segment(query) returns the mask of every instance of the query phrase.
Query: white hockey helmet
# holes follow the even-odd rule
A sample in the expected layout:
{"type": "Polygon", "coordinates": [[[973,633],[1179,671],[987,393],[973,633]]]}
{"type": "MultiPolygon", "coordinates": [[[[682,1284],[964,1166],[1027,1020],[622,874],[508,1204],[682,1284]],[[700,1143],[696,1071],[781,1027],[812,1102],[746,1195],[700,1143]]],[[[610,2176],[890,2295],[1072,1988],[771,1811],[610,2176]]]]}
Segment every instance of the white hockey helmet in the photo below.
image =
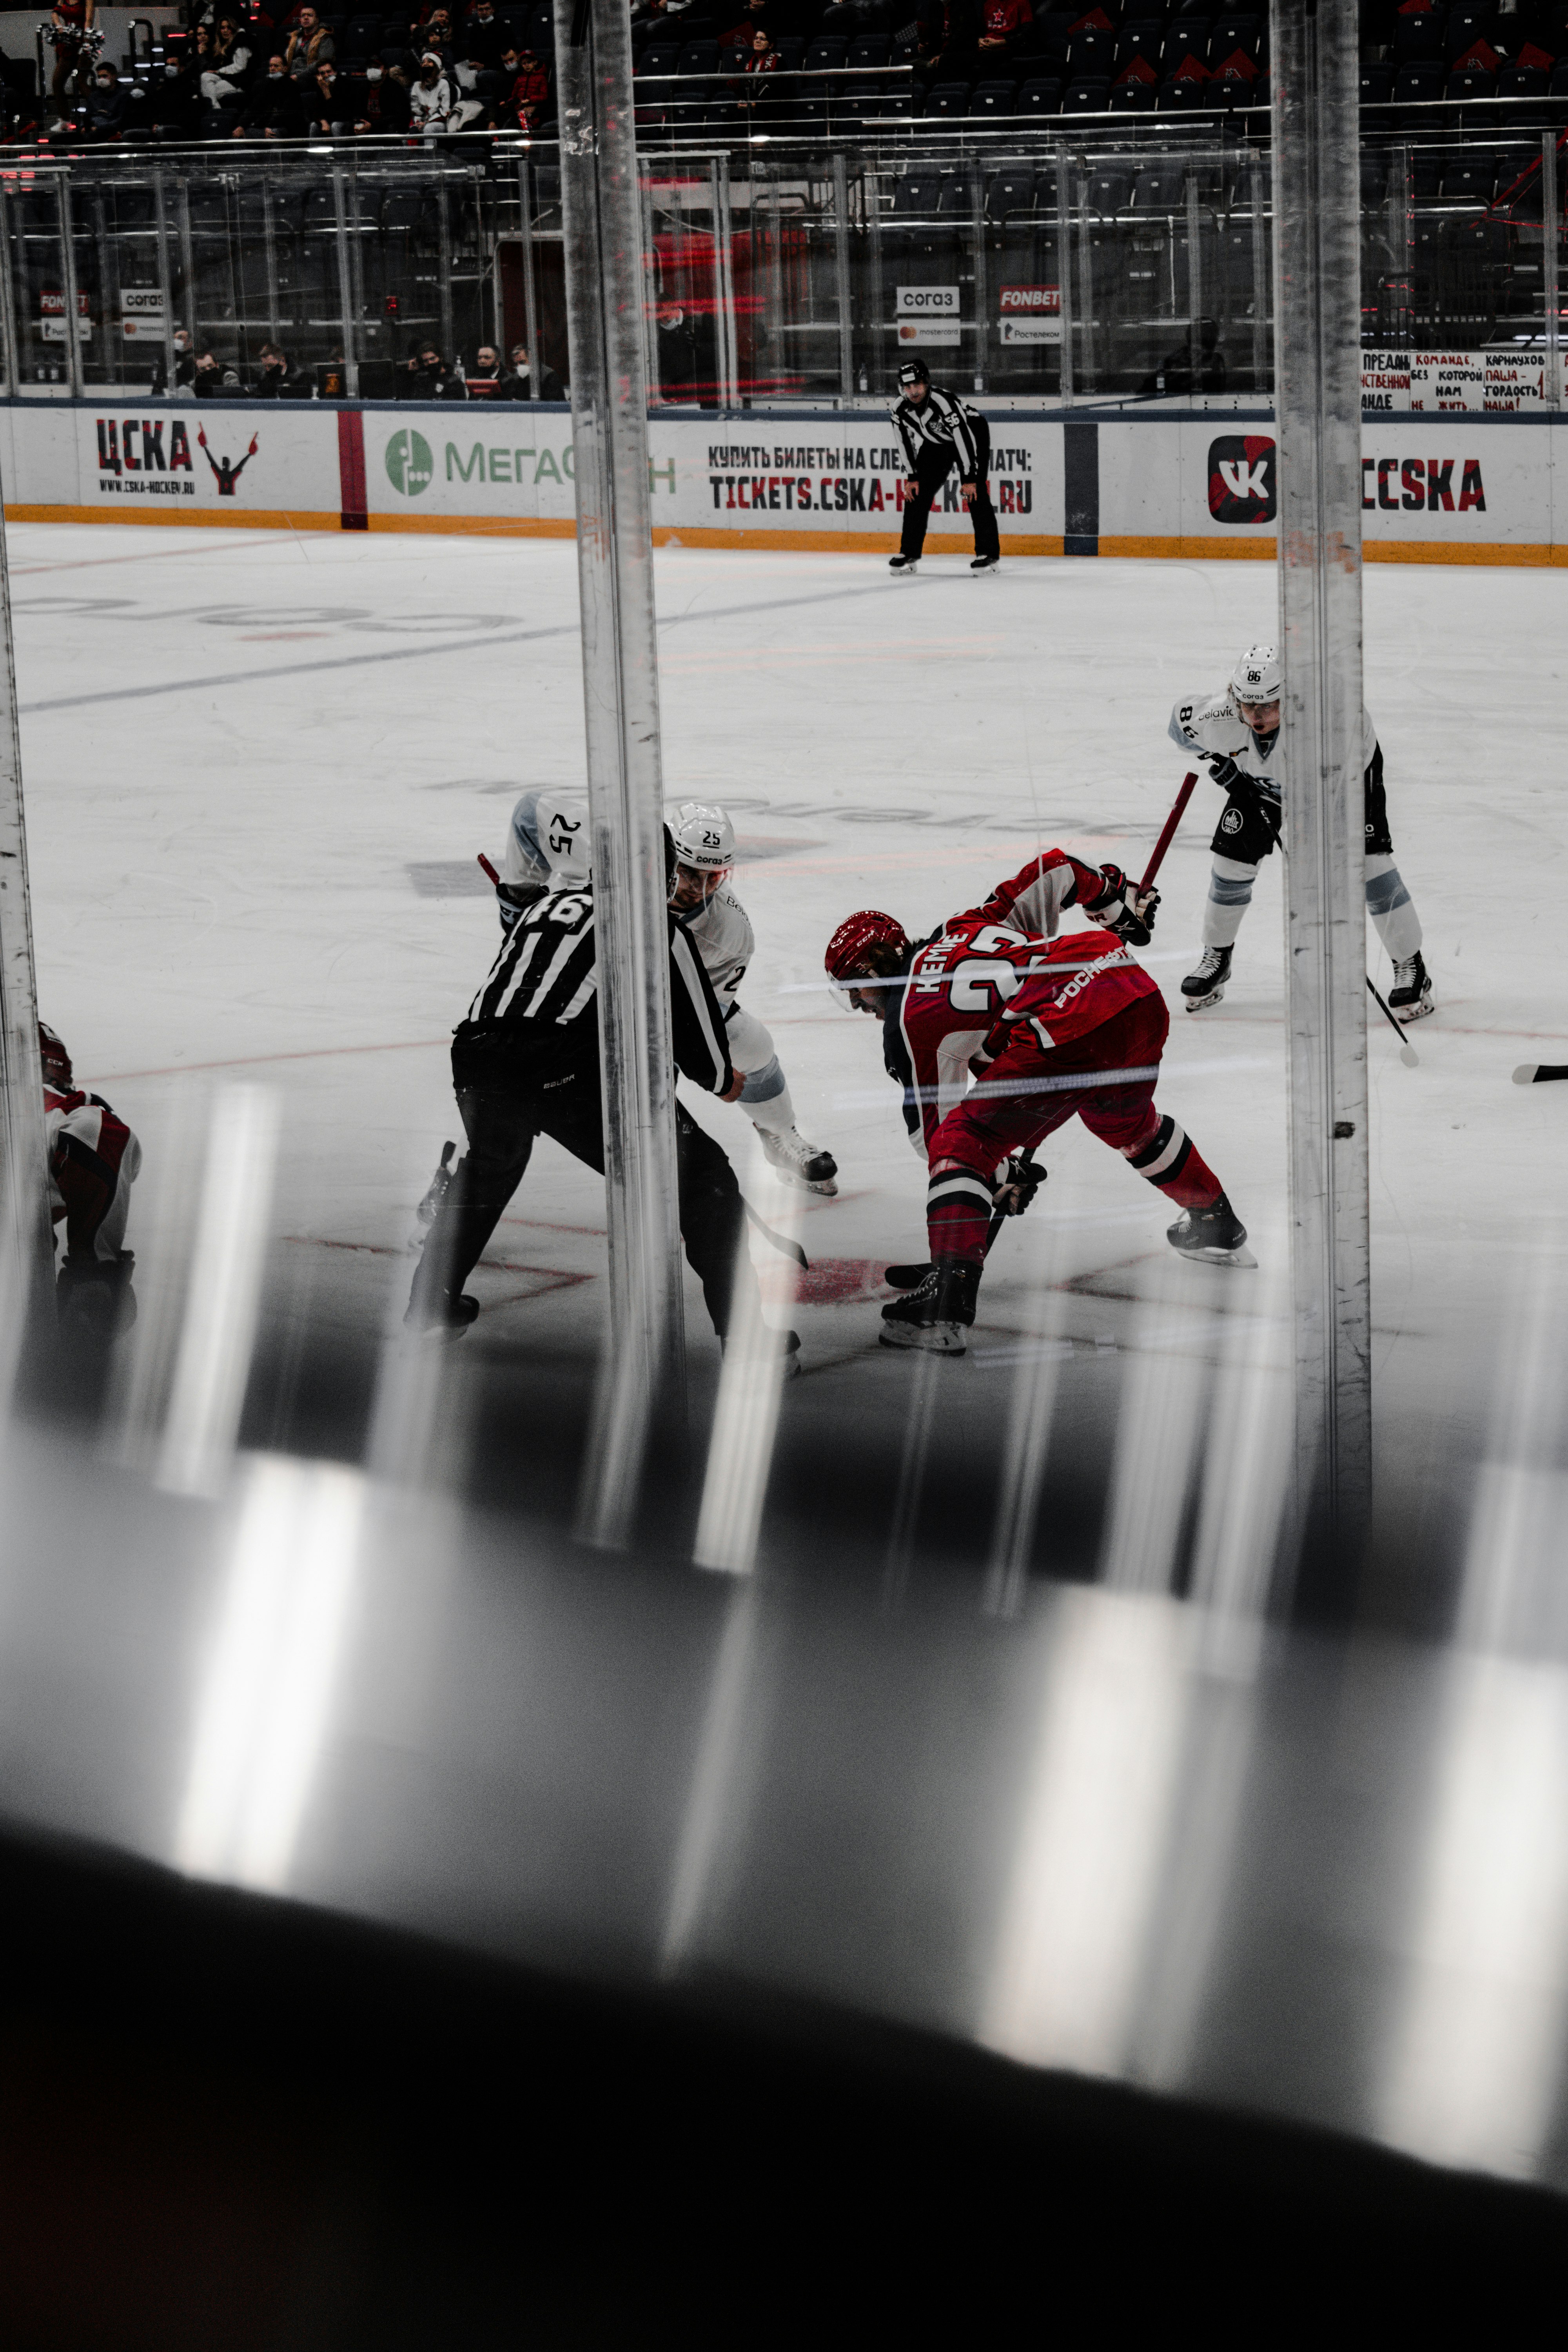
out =
{"type": "Polygon", "coordinates": [[[702,873],[721,877],[732,868],[735,859],[735,838],[732,824],[726,811],[718,804],[689,801],[679,804],[671,828],[678,859],[681,865],[702,873]]]}
{"type": "Polygon", "coordinates": [[[559,887],[585,883],[591,877],[591,830],[586,799],[580,793],[566,792],[541,796],[536,814],[537,836],[541,849],[549,863],[552,886],[559,887]]]}
{"type": "Polygon", "coordinates": [[[1230,691],[1236,703],[1262,704],[1279,701],[1282,689],[1282,671],[1278,649],[1273,644],[1263,643],[1251,646],[1238,659],[1230,682],[1230,691]]]}

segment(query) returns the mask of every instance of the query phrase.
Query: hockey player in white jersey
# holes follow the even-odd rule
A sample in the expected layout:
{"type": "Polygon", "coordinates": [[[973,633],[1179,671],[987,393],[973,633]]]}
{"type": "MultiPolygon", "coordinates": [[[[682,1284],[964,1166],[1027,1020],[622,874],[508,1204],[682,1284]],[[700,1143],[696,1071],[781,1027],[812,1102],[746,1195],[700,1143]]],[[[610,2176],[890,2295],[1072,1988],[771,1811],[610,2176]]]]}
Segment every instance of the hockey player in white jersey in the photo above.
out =
{"type": "Polygon", "coordinates": [[[521,910],[550,888],[587,879],[590,863],[590,832],[586,801],[580,793],[545,789],[523,793],[511,812],[497,891],[502,929],[509,930],[521,910]]]}
{"type": "MultiPolygon", "coordinates": [[[[1280,745],[1281,664],[1273,645],[1256,645],[1243,654],[1226,688],[1214,696],[1183,696],[1173,707],[1169,732],[1181,750],[1196,754],[1228,796],[1213,841],[1213,865],[1203,929],[1204,955],[1181,986],[1189,1011],[1197,1012],[1220,1001],[1229,978],[1234,943],[1251,897],[1258,864],[1275,848],[1282,825],[1283,754],[1280,745]]],[[[1394,858],[1384,793],[1382,752],[1369,712],[1363,712],[1366,906],[1395,971],[1388,1003],[1398,1019],[1407,1024],[1434,1011],[1431,985],[1423,960],[1421,922],[1394,858]]]]}
{"type": "Polygon", "coordinates": [[[746,1076],[740,1103],[758,1130],[765,1158],[783,1181],[829,1197],[837,1194],[837,1162],[831,1154],[808,1143],[798,1132],[791,1094],[768,1028],[738,1003],[738,992],[754,952],[754,937],[747,913],[727,882],[735,860],[735,833],[727,813],[718,805],[690,801],[681,803],[669,821],[676,846],[677,874],[671,903],[693,940],[725,1017],[726,1039],[733,1068],[746,1076]]]}

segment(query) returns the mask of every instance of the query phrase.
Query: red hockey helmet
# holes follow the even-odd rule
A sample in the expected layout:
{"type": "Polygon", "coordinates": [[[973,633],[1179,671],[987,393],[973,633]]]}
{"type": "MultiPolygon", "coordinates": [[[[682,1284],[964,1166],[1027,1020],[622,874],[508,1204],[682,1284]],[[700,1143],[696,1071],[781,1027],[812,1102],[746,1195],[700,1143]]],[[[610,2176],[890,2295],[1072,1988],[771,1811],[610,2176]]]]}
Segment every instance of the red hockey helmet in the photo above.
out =
{"type": "Polygon", "coordinates": [[[824,961],[830,980],[841,985],[859,980],[889,977],[902,966],[910,954],[910,943],[901,926],[889,914],[868,908],[850,915],[839,925],[828,942],[824,961]]]}
{"type": "Polygon", "coordinates": [[[68,1050],[57,1033],[40,1021],[38,1024],[39,1051],[44,1082],[57,1092],[72,1092],[74,1084],[72,1063],[68,1050]]]}

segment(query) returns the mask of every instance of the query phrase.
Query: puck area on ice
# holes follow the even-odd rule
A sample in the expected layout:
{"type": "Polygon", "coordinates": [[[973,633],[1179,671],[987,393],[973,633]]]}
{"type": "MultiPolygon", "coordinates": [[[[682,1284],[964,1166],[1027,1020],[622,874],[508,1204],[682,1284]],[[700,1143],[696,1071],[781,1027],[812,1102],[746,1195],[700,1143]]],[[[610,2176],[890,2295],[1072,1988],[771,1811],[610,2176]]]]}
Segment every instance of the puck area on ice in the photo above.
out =
{"type": "Polygon", "coordinates": [[[883,1279],[887,1260],[814,1257],[806,1269],[780,1265],[758,1267],[759,1283],[764,1302],[770,1305],[859,1303],[881,1300],[892,1295],[883,1279]]]}

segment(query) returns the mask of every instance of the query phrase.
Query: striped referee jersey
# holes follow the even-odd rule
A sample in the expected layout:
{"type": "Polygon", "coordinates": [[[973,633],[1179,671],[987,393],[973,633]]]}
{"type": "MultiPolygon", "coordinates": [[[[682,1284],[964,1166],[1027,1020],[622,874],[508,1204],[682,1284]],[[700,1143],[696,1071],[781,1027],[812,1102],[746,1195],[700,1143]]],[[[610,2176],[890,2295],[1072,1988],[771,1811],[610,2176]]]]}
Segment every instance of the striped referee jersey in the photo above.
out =
{"type": "MultiPolygon", "coordinates": [[[[547,893],[520,913],[457,1034],[461,1041],[502,1031],[521,1043],[550,1027],[565,1028],[594,1019],[596,985],[596,937],[592,885],[563,887],[547,893]]],[[[722,1015],[701,961],[679,918],[668,911],[671,1025],[675,1060],[681,1073],[706,1090],[722,1094],[733,1081],[722,1015]]]]}
{"type": "Polygon", "coordinates": [[[950,458],[956,454],[962,478],[968,480],[977,478],[979,458],[973,426],[979,420],[979,412],[945,389],[930,383],[924,400],[917,406],[902,396],[890,404],[890,415],[899,431],[911,472],[916,471],[921,449],[930,448],[950,458]]]}

